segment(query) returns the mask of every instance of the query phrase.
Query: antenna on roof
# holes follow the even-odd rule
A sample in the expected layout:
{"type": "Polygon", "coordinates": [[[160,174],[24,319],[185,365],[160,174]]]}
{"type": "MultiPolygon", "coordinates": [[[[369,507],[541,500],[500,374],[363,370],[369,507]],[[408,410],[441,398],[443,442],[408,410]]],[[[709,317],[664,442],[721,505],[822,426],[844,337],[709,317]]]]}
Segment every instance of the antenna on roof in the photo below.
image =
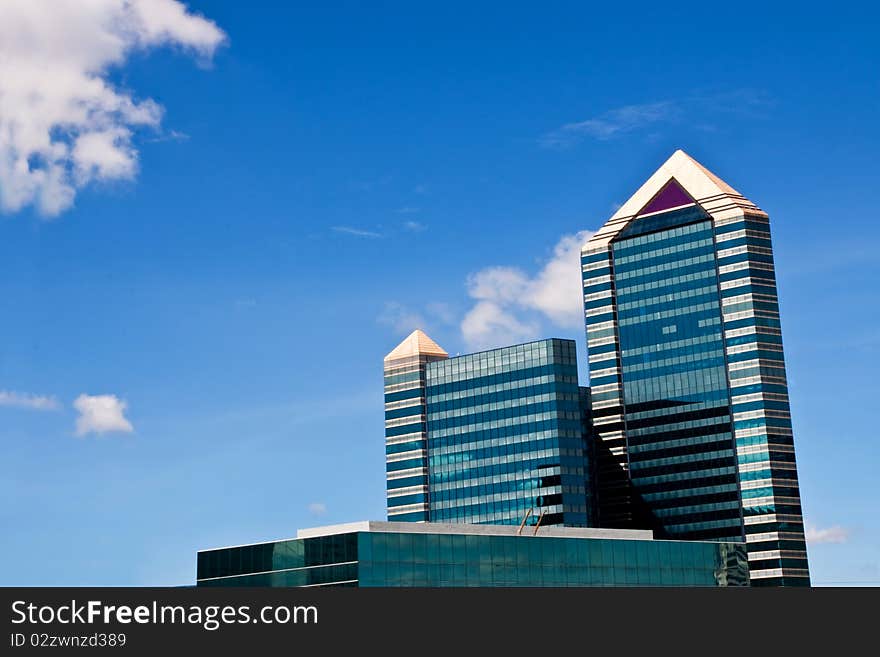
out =
{"type": "Polygon", "coordinates": [[[517,535],[521,535],[521,533],[525,525],[527,520],[532,513],[533,509],[529,508],[523,518],[518,530],[517,531],[517,535]]]}
{"type": "Polygon", "coordinates": [[[546,509],[542,509],[536,525],[533,534],[533,536],[537,535],[537,534],[546,511],[546,509]]]}

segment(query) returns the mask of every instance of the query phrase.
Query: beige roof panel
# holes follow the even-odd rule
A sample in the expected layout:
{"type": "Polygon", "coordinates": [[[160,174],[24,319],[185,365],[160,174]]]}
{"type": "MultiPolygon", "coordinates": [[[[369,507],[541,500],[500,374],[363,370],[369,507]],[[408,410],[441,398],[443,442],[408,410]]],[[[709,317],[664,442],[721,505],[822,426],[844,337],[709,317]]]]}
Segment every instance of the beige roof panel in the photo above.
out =
{"type": "Polygon", "coordinates": [[[651,200],[672,177],[714,218],[718,219],[745,211],[752,213],[764,214],[756,205],[743,196],[732,187],[680,149],[675,151],[590,239],[584,247],[584,251],[593,251],[604,248],[651,200]]]}
{"type": "Polygon", "coordinates": [[[448,357],[448,353],[420,329],[416,329],[385,357],[384,361],[392,360],[420,355],[431,355],[444,357],[448,357]]]}

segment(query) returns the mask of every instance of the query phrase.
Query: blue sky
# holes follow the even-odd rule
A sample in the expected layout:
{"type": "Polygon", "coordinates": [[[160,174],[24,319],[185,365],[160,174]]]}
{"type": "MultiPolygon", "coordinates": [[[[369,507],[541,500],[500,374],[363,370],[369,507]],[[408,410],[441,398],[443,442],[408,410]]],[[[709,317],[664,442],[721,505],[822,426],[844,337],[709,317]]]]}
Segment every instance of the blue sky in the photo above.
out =
{"type": "MultiPolygon", "coordinates": [[[[714,5],[637,6],[548,3],[382,3],[243,3],[215,1],[187,3],[215,24],[171,13],[163,32],[140,15],[138,43],[94,54],[94,39],[63,38],[64,47],[82,55],[69,88],[95,78],[133,106],[92,96],[100,111],[58,127],[72,105],[60,103],[40,127],[69,149],[17,146],[34,169],[56,163],[63,183],[19,177],[0,160],[0,501],[0,583],[7,585],[156,585],[193,583],[196,549],[291,536],[301,527],[385,516],[381,359],[417,323],[452,354],[518,337],[572,337],[585,358],[576,300],[555,285],[581,231],[595,230],[677,148],[683,148],[771,215],[804,513],[811,530],[809,553],[814,583],[880,583],[880,528],[877,483],[880,449],[873,413],[878,398],[880,229],[875,221],[880,98],[875,8],[817,14],[745,3],[720,14],[714,5]]],[[[57,49],[12,40],[0,27],[0,47],[37,65],[57,56],[57,49]]],[[[37,110],[0,109],[0,128],[36,120],[37,110]]],[[[26,16],[35,34],[54,34],[51,14],[26,16]]],[[[25,85],[62,83],[32,75],[25,85]]],[[[15,148],[0,136],[0,157],[15,148]]],[[[110,16],[118,0],[101,0],[110,16]]]]}

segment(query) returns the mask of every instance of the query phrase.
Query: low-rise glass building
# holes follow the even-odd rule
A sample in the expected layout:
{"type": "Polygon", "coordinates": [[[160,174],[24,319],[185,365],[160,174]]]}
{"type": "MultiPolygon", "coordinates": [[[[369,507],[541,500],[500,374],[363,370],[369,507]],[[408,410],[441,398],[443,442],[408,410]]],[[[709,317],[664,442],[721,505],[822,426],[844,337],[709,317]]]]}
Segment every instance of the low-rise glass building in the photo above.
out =
{"type": "Polygon", "coordinates": [[[747,586],[749,581],[746,548],[744,543],[654,540],[651,531],[550,527],[528,527],[429,523],[363,522],[299,531],[295,539],[198,551],[197,586],[259,586],[282,587],[329,586],[387,587],[552,587],[575,586],[747,586]]]}

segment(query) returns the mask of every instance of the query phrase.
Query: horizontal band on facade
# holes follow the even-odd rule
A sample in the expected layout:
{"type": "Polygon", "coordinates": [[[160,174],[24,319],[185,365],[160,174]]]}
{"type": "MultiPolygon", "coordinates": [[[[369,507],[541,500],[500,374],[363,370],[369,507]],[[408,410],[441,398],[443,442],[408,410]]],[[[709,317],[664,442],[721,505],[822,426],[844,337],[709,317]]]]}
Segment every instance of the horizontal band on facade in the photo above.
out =
{"type": "Polygon", "coordinates": [[[771,512],[763,514],[748,516],[744,518],[744,523],[748,534],[750,525],[757,525],[779,523],[790,523],[803,525],[803,521],[802,516],[790,514],[779,514],[771,512]]]}
{"type": "Polygon", "coordinates": [[[398,410],[403,408],[418,407],[425,404],[425,397],[412,397],[404,400],[388,402],[385,403],[385,410],[387,411],[398,410]]]}
{"type": "Polygon", "coordinates": [[[601,369],[595,368],[590,367],[590,378],[598,378],[615,375],[620,375],[621,371],[619,367],[616,366],[616,359],[611,363],[612,367],[606,367],[601,369]]]}
{"type": "Polygon", "coordinates": [[[428,511],[430,507],[425,503],[421,503],[417,504],[414,504],[398,506],[389,506],[387,509],[387,514],[390,521],[393,521],[395,515],[399,515],[416,512],[428,511]]]}
{"type": "Polygon", "coordinates": [[[417,476],[427,476],[427,467],[423,466],[421,467],[416,467],[403,470],[399,470],[386,473],[386,480],[391,481],[399,479],[417,476]]]}
{"type": "Polygon", "coordinates": [[[393,489],[389,489],[386,496],[389,500],[398,497],[414,494],[427,493],[428,489],[427,485],[418,485],[416,486],[411,486],[393,489]]]}
{"type": "Polygon", "coordinates": [[[419,389],[425,387],[420,383],[416,382],[415,384],[408,382],[405,383],[395,384],[385,386],[384,391],[386,395],[393,393],[419,389]]]}
{"type": "Polygon", "coordinates": [[[733,395],[731,398],[731,403],[735,406],[738,404],[757,401],[768,401],[789,402],[788,394],[763,392],[759,392],[757,393],[753,393],[741,395],[733,395]]]}
{"type": "Polygon", "coordinates": [[[767,507],[778,505],[800,505],[800,497],[782,496],[770,495],[761,497],[743,499],[742,505],[744,509],[767,507]]]}
{"type": "Polygon", "coordinates": [[[419,374],[421,371],[421,363],[417,361],[409,362],[404,362],[396,361],[394,365],[386,365],[383,369],[384,376],[396,376],[408,374],[419,374]]]}
{"type": "Polygon", "coordinates": [[[386,446],[390,446],[408,442],[412,442],[426,439],[426,432],[422,431],[388,437],[386,437],[386,446]]]}
{"type": "Polygon", "coordinates": [[[736,452],[737,456],[744,456],[758,453],[767,452],[769,457],[769,451],[784,453],[794,453],[794,448],[790,445],[779,444],[771,447],[771,443],[762,443],[764,444],[752,445],[747,445],[741,446],[737,445],[736,452]]]}
{"type": "Polygon", "coordinates": [[[767,214],[759,210],[752,202],[748,212],[749,213],[741,212],[735,215],[728,215],[723,218],[713,217],[713,223],[716,228],[723,227],[734,223],[741,222],[745,223],[747,221],[756,223],[769,225],[769,218],[767,214]],[[758,212],[753,211],[758,209],[758,212]]]}
{"type": "Polygon", "coordinates": [[[758,543],[776,540],[804,540],[804,534],[801,532],[777,531],[772,531],[774,532],[747,533],[745,538],[747,543],[758,543]]]}
{"type": "Polygon", "coordinates": [[[781,578],[785,577],[790,578],[809,578],[809,571],[806,569],[784,569],[778,568],[776,569],[751,570],[749,575],[751,580],[756,580],[774,578],[781,578]]]}
{"type": "Polygon", "coordinates": [[[728,364],[728,369],[731,374],[738,371],[761,367],[768,368],[784,368],[784,360],[774,360],[761,357],[743,361],[732,362],[728,364]]]}
{"type": "Polygon", "coordinates": [[[757,480],[741,481],[740,489],[744,491],[765,487],[777,487],[789,489],[793,488],[797,488],[798,484],[796,479],[785,479],[777,477],[772,477],[770,478],[757,480]]]}
{"type": "Polygon", "coordinates": [[[585,317],[597,316],[606,314],[610,314],[614,312],[614,308],[613,305],[604,305],[597,308],[592,308],[585,310],[585,317]]]}
{"type": "Polygon", "coordinates": [[[389,454],[386,455],[386,463],[393,463],[395,462],[418,458],[425,458],[427,453],[425,449],[418,449],[399,453],[389,454]]]}
{"type": "Polygon", "coordinates": [[[742,228],[736,230],[719,233],[716,233],[715,239],[718,244],[735,239],[748,238],[764,239],[769,240],[770,236],[769,230],[758,231],[752,228],[742,228]]]}
{"type": "Polygon", "coordinates": [[[733,415],[733,422],[739,422],[752,419],[765,419],[769,418],[784,419],[790,419],[790,412],[771,409],[758,409],[753,411],[735,412],[733,415]]]}
{"type": "Polygon", "coordinates": [[[776,327],[769,327],[753,325],[742,327],[734,329],[729,329],[725,330],[724,335],[725,340],[730,340],[734,338],[750,335],[761,336],[759,335],[777,336],[781,336],[781,330],[776,327]]]}
{"type": "Polygon", "coordinates": [[[385,429],[412,424],[424,423],[426,419],[425,415],[421,413],[417,413],[419,414],[407,415],[403,417],[385,420],[385,429]]]}

